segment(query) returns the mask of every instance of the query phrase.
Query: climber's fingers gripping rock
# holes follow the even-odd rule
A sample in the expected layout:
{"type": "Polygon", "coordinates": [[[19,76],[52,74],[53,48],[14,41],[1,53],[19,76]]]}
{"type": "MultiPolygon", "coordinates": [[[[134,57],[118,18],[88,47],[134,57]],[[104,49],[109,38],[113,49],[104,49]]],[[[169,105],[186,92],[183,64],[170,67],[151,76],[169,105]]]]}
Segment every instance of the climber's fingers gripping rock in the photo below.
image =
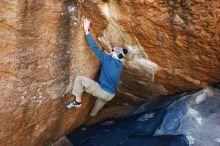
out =
{"type": "Polygon", "coordinates": [[[89,32],[90,22],[86,17],[84,20],[84,30],[87,35],[89,32]]]}

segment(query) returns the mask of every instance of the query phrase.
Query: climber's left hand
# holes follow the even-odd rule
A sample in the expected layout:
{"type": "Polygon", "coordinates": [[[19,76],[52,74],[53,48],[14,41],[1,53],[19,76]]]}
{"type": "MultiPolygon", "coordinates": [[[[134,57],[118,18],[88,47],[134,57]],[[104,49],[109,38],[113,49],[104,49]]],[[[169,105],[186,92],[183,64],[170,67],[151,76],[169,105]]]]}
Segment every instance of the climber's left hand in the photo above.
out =
{"type": "Polygon", "coordinates": [[[84,20],[84,30],[86,34],[89,34],[90,21],[86,18],[84,20]]]}

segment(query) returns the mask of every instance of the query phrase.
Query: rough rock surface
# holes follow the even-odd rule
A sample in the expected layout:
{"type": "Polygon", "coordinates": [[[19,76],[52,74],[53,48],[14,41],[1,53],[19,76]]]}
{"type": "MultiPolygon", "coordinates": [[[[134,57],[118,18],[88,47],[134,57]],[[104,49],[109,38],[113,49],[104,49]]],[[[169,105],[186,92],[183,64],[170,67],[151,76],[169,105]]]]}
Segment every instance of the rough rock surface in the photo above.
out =
{"type": "Polygon", "coordinates": [[[78,9],[73,1],[44,0],[32,1],[12,1],[4,0],[0,2],[0,17],[0,44],[1,48],[0,59],[0,93],[1,97],[0,104],[0,145],[23,146],[29,145],[34,146],[44,145],[54,139],[60,137],[69,130],[81,124],[85,119],[91,105],[91,101],[85,100],[83,108],[80,110],[65,112],[64,105],[65,100],[64,95],[69,92],[72,85],[73,80],[78,73],[93,78],[97,74],[98,66],[98,61],[88,48],[87,44],[85,41],[82,26],[80,22],[78,9]]]}
{"type": "Polygon", "coordinates": [[[160,94],[165,94],[202,87],[210,83],[217,82],[220,78],[220,45],[219,37],[220,29],[219,25],[220,3],[218,0],[209,1],[199,0],[190,1],[184,0],[107,0],[39,0],[35,1],[31,0],[0,0],[0,93],[1,97],[0,102],[0,145],[22,146],[27,145],[33,146],[40,145],[44,145],[49,142],[62,136],[70,130],[76,127],[85,121],[88,112],[92,104],[91,98],[87,95],[83,98],[84,106],[79,110],[75,110],[66,112],[62,107],[66,101],[65,94],[71,91],[72,84],[75,76],[79,74],[94,78],[96,77],[99,66],[97,58],[92,53],[85,41],[82,25],[82,21],[84,17],[88,17],[92,22],[92,35],[97,38],[104,49],[108,50],[110,46],[119,46],[128,48],[130,53],[128,57],[125,61],[125,67],[123,77],[119,87],[119,94],[132,98],[140,97],[150,99],[160,94]]]}
{"type": "Polygon", "coordinates": [[[145,95],[149,97],[153,97],[157,94],[156,91],[160,91],[160,93],[169,93],[193,89],[194,88],[203,87],[210,83],[217,82],[220,78],[220,56],[218,55],[220,51],[219,35],[220,31],[219,23],[220,8],[219,10],[220,2],[218,1],[204,1],[200,0],[196,1],[178,0],[165,0],[161,1],[155,0],[124,0],[122,1],[109,1],[109,3],[101,4],[100,8],[103,10],[110,23],[104,37],[114,43],[114,45],[121,45],[120,43],[130,48],[130,52],[132,52],[127,63],[125,73],[121,87],[122,92],[131,92],[137,96],[141,96],[145,95]],[[119,28],[115,27],[116,23],[119,28]]]}

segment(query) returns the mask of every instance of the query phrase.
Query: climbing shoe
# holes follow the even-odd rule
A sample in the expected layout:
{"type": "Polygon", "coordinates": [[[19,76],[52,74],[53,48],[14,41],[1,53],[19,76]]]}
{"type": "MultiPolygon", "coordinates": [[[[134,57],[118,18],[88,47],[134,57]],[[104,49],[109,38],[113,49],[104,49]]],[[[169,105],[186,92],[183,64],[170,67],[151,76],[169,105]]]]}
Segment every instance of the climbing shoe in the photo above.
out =
{"type": "Polygon", "coordinates": [[[68,109],[78,108],[81,107],[82,103],[81,105],[81,102],[78,102],[74,100],[75,101],[68,103],[70,104],[65,105],[65,108],[68,109]]]}

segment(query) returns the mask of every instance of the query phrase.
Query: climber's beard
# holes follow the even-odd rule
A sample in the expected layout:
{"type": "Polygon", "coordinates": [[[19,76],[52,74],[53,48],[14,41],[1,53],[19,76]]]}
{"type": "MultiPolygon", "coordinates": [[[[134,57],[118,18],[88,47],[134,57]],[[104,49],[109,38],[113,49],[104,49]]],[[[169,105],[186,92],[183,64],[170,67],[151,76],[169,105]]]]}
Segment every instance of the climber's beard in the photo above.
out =
{"type": "Polygon", "coordinates": [[[113,52],[110,53],[111,56],[115,59],[120,60],[118,57],[117,53],[113,51],[113,52]]]}

